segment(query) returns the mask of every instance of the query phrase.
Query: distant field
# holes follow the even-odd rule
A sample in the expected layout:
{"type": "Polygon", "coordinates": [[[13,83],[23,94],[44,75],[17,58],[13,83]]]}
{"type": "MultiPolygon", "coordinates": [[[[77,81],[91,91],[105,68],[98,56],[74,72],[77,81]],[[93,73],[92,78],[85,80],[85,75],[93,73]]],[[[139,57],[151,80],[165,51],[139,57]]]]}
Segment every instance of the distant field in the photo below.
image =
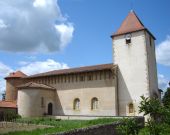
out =
{"type": "Polygon", "coordinates": [[[80,128],[87,127],[94,125],[110,123],[117,121],[120,119],[111,118],[107,118],[92,120],[58,120],[47,118],[35,118],[33,119],[19,119],[14,123],[8,123],[7,126],[1,127],[2,122],[1,124],[0,122],[0,134],[9,135],[41,135],[45,134],[62,132],[71,130],[80,128]]]}
{"type": "Polygon", "coordinates": [[[4,134],[10,132],[21,131],[26,130],[24,131],[29,131],[37,129],[42,129],[52,127],[52,126],[41,125],[29,124],[21,123],[7,122],[0,122],[0,134],[4,134]]]}

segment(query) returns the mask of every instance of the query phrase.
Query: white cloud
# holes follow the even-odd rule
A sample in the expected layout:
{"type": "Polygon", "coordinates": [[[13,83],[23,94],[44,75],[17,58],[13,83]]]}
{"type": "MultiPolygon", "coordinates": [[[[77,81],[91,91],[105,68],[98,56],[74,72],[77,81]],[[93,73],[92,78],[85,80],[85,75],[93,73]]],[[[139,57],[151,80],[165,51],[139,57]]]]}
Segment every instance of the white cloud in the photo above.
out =
{"type": "Polygon", "coordinates": [[[29,75],[45,72],[59,69],[64,69],[69,68],[67,64],[63,63],[60,63],[55,61],[51,59],[49,59],[45,61],[38,61],[34,62],[26,63],[26,65],[22,66],[20,69],[21,71],[28,75],[29,75]]]}
{"type": "Polygon", "coordinates": [[[158,63],[166,66],[170,66],[170,36],[167,36],[167,38],[159,44],[156,48],[156,55],[157,61],[158,63]]]}
{"type": "Polygon", "coordinates": [[[0,29],[7,28],[7,26],[3,20],[1,18],[0,20],[0,29]]]}
{"type": "MultiPolygon", "coordinates": [[[[21,67],[17,68],[26,74],[29,75],[45,72],[55,70],[62,69],[66,69],[70,67],[67,64],[58,62],[51,59],[47,59],[46,61],[34,61],[36,62],[28,61],[23,61],[19,62],[19,66],[21,67]]],[[[1,62],[0,63],[0,98],[1,100],[1,95],[5,89],[5,82],[4,77],[9,76],[7,75],[11,72],[15,72],[13,71],[15,70],[6,65],[1,62]]]]}
{"type": "Polygon", "coordinates": [[[5,82],[4,77],[8,75],[9,73],[13,71],[11,68],[1,62],[0,63],[0,100],[1,98],[1,94],[4,92],[5,88],[5,82]]]}
{"type": "Polygon", "coordinates": [[[64,47],[70,42],[73,36],[74,28],[72,24],[73,23],[68,22],[66,17],[63,16],[60,10],[57,0],[1,0],[0,3],[0,39],[0,50],[6,51],[17,52],[35,52],[33,53],[42,52],[53,52],[61,50],[64,47]],[[56,29],[56,26],[64,28],[64,32],[60,30],[56,29]]]}
{"type": "Polygon", "coordinates": [[[168,86],[168,79],[162,74],[158,74],[158,84],[160,89],[165,90],[166,90],[166,89],[168,86]]]}
{"type": "Polygon", "coordinates": [[[69,43],[73,36],[74,29],[72,25],[73,24],[68,24],[68,26],[65,25],[65,24],[61,24],[59,25],[55,25],[55,27],[58,32],[59,34],[60,32],[60,37],[61,41],[62,45],[61,43],[62,47],[66,47],[64,46],[67,45],[69,43]]]}
{"type": "Polygon", "coordinates": [[[11,68],[1,62],[0,63],[0,77],[4,77],[8,75],[9,73],[13,71],[11,68]]]}
{"type": "Polygon", "coordinates": [[[46,7],[48,2],[52,2],[51,1],[41,0],[36,0],[33,2],[33,6],[36,7],[46,7]]]}

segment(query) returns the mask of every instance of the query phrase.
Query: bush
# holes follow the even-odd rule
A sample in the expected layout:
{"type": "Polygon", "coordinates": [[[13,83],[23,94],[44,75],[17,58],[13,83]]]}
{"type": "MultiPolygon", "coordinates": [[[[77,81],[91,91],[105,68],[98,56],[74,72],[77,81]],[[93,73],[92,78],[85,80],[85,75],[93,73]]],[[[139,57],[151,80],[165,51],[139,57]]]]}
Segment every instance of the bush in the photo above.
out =
{"type": "Polygon", "coordinates": [[[128,118],[124,118],[122,121],[123,124],[118,126],[117,128],[118,132],[119,133],[123,135],[138,135],[139,131],[141,127],[141,125],[139,125],[137,121],[135,120],[137,119],[128,118]]]}
{"type": "Polygon", "coordinates": [[[159,100],[155,98],[146,98],[143,96],[142,95],[142,100],[139,107],[139,112],[143,112],[145,117],[145,115],[147,115],[151,116],[150,117],[147,122],[146,129],[147,129],[147,133],[145,132],[146,135],[164,135],[168,132],[169,132],[168,134],[170,134],[170,133],[168,130],[169,129],[169,125],[167,124],[170,124],[170,109],[169,109],[161,104],[159,100]]]}
{"type": "Polygon", "coordinates": [[[165,118],[166,111],[164,107],[165,106],[162,106],[159,100],[160,99],[152,98],[145,98],[143,95],[142,97],[141,95],[142,101],[140,102],[139,111],[141,114],[143,111],[144,115],[144,116],[149,115],[150,115],[151,119],[152,119],[156,122],[160,122],[164,120],[165,118]]]}
{"type": "Polygon", "coordinates": [[[19,118],[20,118],[22,117],[14,112],[14,111],[7,110],[3,112],[1,112],[1,119],[5,121],[10,121],[15,120],[19,118]]]}

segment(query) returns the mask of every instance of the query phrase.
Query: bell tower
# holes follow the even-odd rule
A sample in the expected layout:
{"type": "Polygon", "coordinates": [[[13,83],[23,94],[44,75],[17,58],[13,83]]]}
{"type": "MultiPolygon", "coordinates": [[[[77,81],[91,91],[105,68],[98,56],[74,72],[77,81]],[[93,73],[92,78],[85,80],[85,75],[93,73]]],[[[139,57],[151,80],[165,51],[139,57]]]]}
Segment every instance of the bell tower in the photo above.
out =
{"type": "Polygon", "coordinates": [[[146,97],[154,97],[152,96],[160,97],[158,90],[157,73],[155,53],[155,44],[154,42],[155,38],[152,34],[143,24],[135,13],[134,11],[130,11],[128,15],[123,22],[120,27],[111,37],[112,37],[113,47],[113,54],[114,64],[118,64],[118,97],[119,115],[125,116],[128,115],[134,116],[136,115],[140,115],[138,112],[138,107],[141,100],[140,96],[144,95],[146,97]]]}

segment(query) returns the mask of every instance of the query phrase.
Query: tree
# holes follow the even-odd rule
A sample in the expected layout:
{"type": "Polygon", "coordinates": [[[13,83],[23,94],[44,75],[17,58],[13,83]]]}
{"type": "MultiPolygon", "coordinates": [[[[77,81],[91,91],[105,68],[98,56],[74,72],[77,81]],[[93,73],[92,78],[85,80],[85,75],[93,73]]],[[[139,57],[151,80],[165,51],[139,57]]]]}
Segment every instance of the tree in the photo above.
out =
{"type": "Polygon", "coordinates": [[[147,125],[146,126],[150,134],[151,135],[163,135],[164,128],[162,127],[168,126],[166,125],[170,124],[170,110],[165,107],[160,103],[159,99],[153,98],[145,98],[143,95],[142,98],[141,96],[142,100],[140,103],[139,110],[140,113],[143,112],[145,117],[145,115],[149,115],[150,117],[147,122],[147,125]]]}
{"type": "Polygon", "coordinates": [[[162,101],[165,107],[170,109],[170,81],[169,83],[169,87],[167,89],[167,91],[166,91],[162,101]]]}
{"type": "Polygon", "coordinates": [[[6,95],[5,90],[2,94],[2,100],[5,100],[6,95]]]}
{"type": "Polygon", "coordinates": [[[155,120],[153,121],[158,121],[162,120],[162,117],[164,117],[165,110],[163,106],[161,104],[159,100],[160,99],[154,98],[147,98],[149,97],[145,98],[144,96],[141,96],[142,100],[140,103],[139,110],[140,114],[141,113],[143,112],[145,117],[145,115],[150,115],[151,119],[155,120]]]}

